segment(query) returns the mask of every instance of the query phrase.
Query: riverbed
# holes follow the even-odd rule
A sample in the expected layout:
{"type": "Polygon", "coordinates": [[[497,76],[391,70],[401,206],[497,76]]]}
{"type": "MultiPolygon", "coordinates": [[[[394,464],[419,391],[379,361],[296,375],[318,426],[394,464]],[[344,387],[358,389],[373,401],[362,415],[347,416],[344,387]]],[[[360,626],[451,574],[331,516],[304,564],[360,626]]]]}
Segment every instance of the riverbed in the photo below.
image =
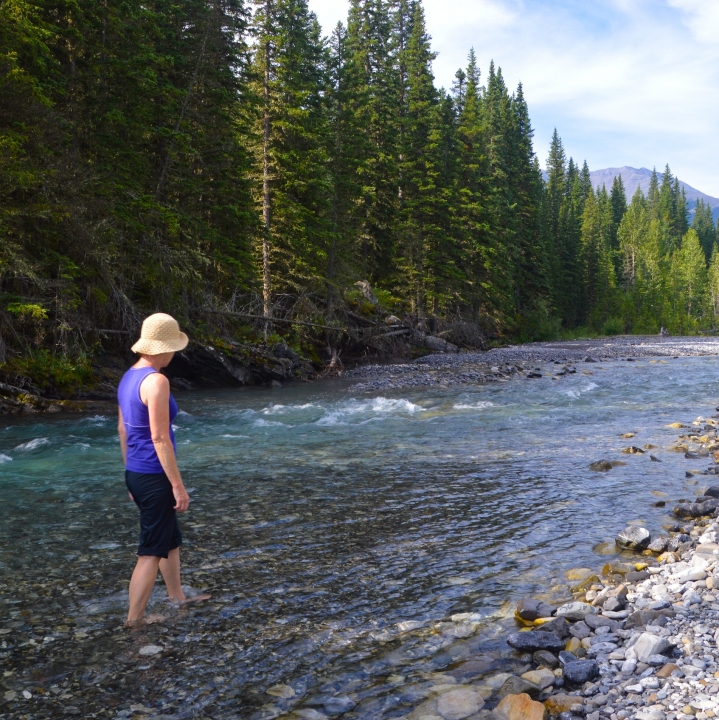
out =
{"type": "Polygon", "coordinates": [[[27,417],[0,425],[0,665],[0,717],[53,717],[274,718],[295,710],[298,717],[392,718],[406,716],[441,674],[479,657],[495,670],[515,663],[503,640],[517,599],[526,595],[568,599],[566,569],[577,566],[599,568],[608,558],[606,545],[631,520],[659,531],[674,501],[695,494],[706,460],[689,460],[670,450],[678,433],[667,424],[713,415],[719,394],[719,358],[711,356],[576,364],[576,373],[558,376],[559,365],[540,363],[541,378],[508,377],[489,384],[414,388],[362,394],[343,380],[268,389],[184,393],[177,396],[182,411],[176,421],[179,460],[192,500],[191,511],[181,519],[187,592],[211,591],[213,600],[183,611],[165,606],[160,582],[150,610],[167,615],[166,622],[135,633],[122,629],[127,582],[133,566],[138,533],[136,512],[125,493],[114,417],[27,417]],[[627,463],[602,474],[589,470],[589,463],[602,459],[627,463]],[[657,446],[637,456],[620,453],[626,446],[657,446]]]}

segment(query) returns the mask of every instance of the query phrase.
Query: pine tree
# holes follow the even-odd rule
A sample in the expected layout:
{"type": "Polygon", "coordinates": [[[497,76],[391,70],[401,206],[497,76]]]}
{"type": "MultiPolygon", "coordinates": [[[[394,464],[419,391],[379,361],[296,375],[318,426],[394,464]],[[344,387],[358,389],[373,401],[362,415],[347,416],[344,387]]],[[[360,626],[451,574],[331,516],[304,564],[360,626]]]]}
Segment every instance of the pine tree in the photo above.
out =
{"type": "Polygon", "coordinates": [[[702,320],[708,304],[708,279],[705,255],[696,232],[691,228],[682,239],[681,246],[678,251],[674,254],[672,267],[674,319],[682,333],[695,329],[702,320]]]}
{"type": "Polygon", "coordinates": [[[597,329],[601,329],[604,324],[611,316],[613,305],[613,296],[615,284],[614,267],[611,245],[612,211],[611,201],[603,186],[597,193],[590,193],[583,211],[580,260],[582,277],[584,319],[597,329]]]}
{"type": "Polygon", "coordinates": [[[358,171],[363,190],[357,199],[357,216],[360,222],[357,252],[360,275],[381,283],[391,276],[392,258],[395,251],[395,228],[398,203],[397,136],[397,106],[399,90],[392,44],[390,15],[384,0],[351,0],[347,37],[348,62],[355,68],[357,79],[353,91],[358,125],[362,128],[364,151],[358,171]]]}
{"type": "Polygon", "coordinates": [[[711,207],[700,198],[697,202],[693,220],[692,227],[698,235],[708,263],[714,255],[714,248],[717,242],[717,231],[714,222],[711,207]]]}
{"type": "Polygon", "coordinates": [[[323,102],[327,58],[316,19],[309,11],[306,0],[266,0],[254,20],[260,36],[255,55],[255,67],[260,86],[257,93],[264,99],[259,131],[258,157],[259,175],[263,178],[262,215],[264,226],[262,245],[265,314],[267,318],[269,274],[275,275],[271,285],[281,292],[315,289],[326,273],[328,251],[331,244],[331,180],[327,171],[327,116],[323,102]]]}
{"type": "Polygon", "coordinates": [[[610,194],[612,210],[612,221],[611,244],[613,249],[618,249],[618,243],[617,232],[622,219],[627,211],[627,200],[624,186],[621,174],[614,177],[610,194]]]}

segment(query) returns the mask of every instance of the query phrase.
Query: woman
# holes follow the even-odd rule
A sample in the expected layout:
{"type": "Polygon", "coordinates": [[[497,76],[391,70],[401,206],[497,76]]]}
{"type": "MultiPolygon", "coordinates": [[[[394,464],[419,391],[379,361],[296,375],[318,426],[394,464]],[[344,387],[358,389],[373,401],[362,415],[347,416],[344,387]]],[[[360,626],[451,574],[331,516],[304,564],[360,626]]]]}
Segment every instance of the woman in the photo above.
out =
{"type": "MultiPolygon", "coordinates": [[[[182,539],[176,515],[188,509],[190,501],[176,462],[174,433],[171,425],[179,410],[170,392],[169,380],[159,372],[169,364],[175,353],[187,347],[188,336],[180,331],[177,321],[169,315],[158,313],[147,317],[142,325],[141,338],[131,349],[141,357],[125,374],[118,387],[119,418],[118,429],[126,471],[126,483],[131,499],[139,506],[141,529],[137,563],[130,582],[127,626],[133,626],[163,619],[159,616],[145,619],[144,613],[160,568],[170,599],[180,603],[188,602],[182,590],[180,578],[180,547],[182,539]]],[[[208,599],[209,595],[194,597],[193,601],[208,599]]]]}

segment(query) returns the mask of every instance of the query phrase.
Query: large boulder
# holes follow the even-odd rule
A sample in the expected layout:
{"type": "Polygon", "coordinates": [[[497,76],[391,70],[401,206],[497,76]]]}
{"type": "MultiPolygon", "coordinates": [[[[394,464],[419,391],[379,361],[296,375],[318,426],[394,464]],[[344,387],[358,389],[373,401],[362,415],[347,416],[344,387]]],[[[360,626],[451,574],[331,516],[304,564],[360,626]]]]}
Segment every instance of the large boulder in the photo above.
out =
{"type": "Polygon", "coordinates": [[[541,703],[535,701],[525,694],[519,694],[515,695],[507,695],[498,705],[494,712],[495,716],[504,720],[544,720],[548,715],[548,709],[541,703]]]}
{"type": "Polygon", "coordinates": [[[515,649],[530,651],[542,650],[559,651],[563,649],[565,644],[563,640],[555,634],[541,631],[532,631],[511,634],[507,639],[508,644],[515,649]]]}
{"type": "Polygon", "coordinates": [[[619,548],[632,550],[641,551],[647,548],[651,541],[651,535],[647,529],[634,526],[628,526],[616,536],[616,543],[619,548]]]}

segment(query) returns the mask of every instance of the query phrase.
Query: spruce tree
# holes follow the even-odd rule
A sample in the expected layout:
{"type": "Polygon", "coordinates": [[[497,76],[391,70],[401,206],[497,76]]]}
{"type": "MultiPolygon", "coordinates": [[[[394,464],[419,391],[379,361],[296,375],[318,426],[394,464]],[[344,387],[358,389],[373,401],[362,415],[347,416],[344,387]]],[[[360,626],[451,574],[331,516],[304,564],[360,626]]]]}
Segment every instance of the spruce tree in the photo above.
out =
{"type": "Polygon", "coordinates": [[[708,263],[714,254],[714,248],[717,242],[717,233],[713,218],[711,207],[700,198],[697,202],[692,223],[692,227],[698,235],[708,263]]]}

